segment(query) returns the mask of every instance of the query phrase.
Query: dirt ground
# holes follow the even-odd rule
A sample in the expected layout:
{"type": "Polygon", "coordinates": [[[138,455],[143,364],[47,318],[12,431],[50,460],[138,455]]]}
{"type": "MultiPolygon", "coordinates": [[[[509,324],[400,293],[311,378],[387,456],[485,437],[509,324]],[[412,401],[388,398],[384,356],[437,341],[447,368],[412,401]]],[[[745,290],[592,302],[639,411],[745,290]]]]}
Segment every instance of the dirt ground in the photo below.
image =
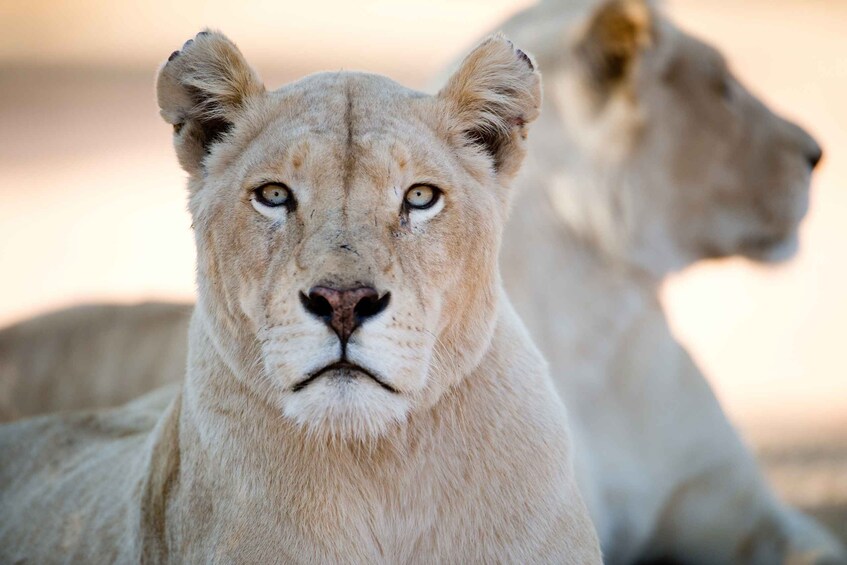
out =
{"type": "Polygon", "coordinates": [[[769,480],[783,499],[813,515],[824,523],[847,544],[847,432],[847,420],[839,425],[815,427],[809,426],[787,430],[781,427],[771,428],[759,427],[748,431],[747,436],[753,446],[769,480]]]}

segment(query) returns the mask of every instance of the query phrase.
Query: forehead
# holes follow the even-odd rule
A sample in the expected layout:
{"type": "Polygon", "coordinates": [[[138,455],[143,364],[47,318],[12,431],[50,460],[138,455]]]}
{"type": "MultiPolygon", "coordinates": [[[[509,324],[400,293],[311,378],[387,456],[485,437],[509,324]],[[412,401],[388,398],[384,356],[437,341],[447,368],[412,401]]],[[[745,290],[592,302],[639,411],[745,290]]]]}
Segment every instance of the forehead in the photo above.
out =
{"type": "Polygon", "coordinates": [[[449,148],[439,138],[438,112],[433,110],[434,100],[429,96],[406,88],[384,77],[361,73],[341,72],[312,75],[269,94],[262,108],[247,122],[255,128],[251,135],[249,124],[241,132],[244,163],[248,174],[281,173],[291,174],[295,168],[300,175],[317,176],[336,183],[340,178],[365,175],[385,178],[393,175],[387,166],[407,170],[415,167],[417,175],[452,169],[449,148]]]}
{"type": "Polygon", "coordinates": [[[671,60],[671,68],[682,75],[695,76],[715,76],[725,70],[726,66],[725,58],[717,49],[695,37],[679,30],[677,35],[675,48],[671,60]]]}
{"type": "Polygon", "coordinates": [[[426,94],[406,87],[387,77],[375,74],[360,72],[341,71],[339,72],[323,72],[312,74],[276,90],[273,94],[285,97],[287,96],[304,95],[311,99],[324,101],[336,99],[348,104],[361,105],[373,100],[378,104],[383,104],[388,101],[409,100],[428,98],[426,94]]]}
{"type": "Polygon", "coordinates": [[[286,130],[338,142],[350,142],[369,137],[387,136],[411,128],[424,126],[422,111],[428,96],[406,88],[385,77],[361,73],[338,72],[312,75],[269,94],[268,101],[268,127],[279,130],[286,130]]]}

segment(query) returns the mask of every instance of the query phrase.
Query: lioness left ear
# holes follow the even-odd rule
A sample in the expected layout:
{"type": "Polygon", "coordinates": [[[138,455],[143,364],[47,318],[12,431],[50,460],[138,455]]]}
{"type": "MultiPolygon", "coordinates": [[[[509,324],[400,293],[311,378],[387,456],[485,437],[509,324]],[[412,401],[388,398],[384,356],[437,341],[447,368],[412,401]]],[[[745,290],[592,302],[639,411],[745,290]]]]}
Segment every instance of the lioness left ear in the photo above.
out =
{"type": "Polygon", "coordinates": [[[202,31],[193,39],[187,41],[180,51],[175,51],[161,68],[157,80],[157,93],[161,116],[174,127],[174,143],[180,163],[188,173],[194,175],[200,172],[205,155],[209,153],[211,146],[222,138],[251,99],[265,92],[264,86],[235,45],[221,33],[210,31],[202,31]]]}
{"type": "Polygon", "coordinates": [[[524,155],[527,126],[538,117],[541,100],[540,76],[529,56],[515,47],[502,35],[497,34],[486,39],[468,55],[437,96],[449,104],[451,111],[450,128],[459,135],[464,144],[477,147],[491,159],[494,171],[498,177],[509,178],[517,172],[524,155]]]}

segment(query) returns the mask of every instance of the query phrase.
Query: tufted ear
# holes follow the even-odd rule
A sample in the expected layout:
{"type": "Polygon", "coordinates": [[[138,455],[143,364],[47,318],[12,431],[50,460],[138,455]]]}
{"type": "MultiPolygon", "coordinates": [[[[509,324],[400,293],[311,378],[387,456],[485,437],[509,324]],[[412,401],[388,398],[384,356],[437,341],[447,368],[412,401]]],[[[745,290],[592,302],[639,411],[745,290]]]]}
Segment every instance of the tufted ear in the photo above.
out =
{"type": "Polygon", "coordinates": [[[651,45],[655,39],[654,13],[648,0],[605,0],[595,8],[576,44],[576,53],[591,79],[601,91],[610,89],[624,82],[628,79],[641,51],[651,45]]]}
{"type": "Polygon", "coordinates": [[[517,172],[525,152],[524,145],[528,124],[537,118],[541,102],[540,76],[528,55],[516,48],[504,37],[498,34],[486,39],[468,55],[438,95],[451,106],[451,128],[463,138],[464,143],[476,146],[491,158],[495,174],[508,179],[517,172]]]}
{"type": "Polygon", "coordinates": [[[203,31],[183,45],[182,50],[173,52],[159,72],[157,80],[157,93],[161,116],[174,127],[174,142],[178,158],[183,168],[192,175],[200,172],[203,158],[209,153],[211,145],[220,140],[231,127],[234,120],[251,98],[265,93],[264,87],[256,74],[249,66],[236,46],[219,32],[203,31]]]}

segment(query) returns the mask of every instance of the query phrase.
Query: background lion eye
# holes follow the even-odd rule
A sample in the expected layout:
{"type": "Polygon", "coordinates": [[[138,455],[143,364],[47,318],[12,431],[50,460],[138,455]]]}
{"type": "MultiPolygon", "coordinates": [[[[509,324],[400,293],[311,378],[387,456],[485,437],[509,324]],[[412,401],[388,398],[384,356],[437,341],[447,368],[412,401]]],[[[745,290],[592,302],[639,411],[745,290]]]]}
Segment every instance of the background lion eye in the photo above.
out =
{"type": "Polygon", "coordinates": [[[731,78],[727,75],[723,75],[716,78],[714,83],[716,92],[725,100],[730,100],[732,93],[732,89],[731,78]]]}
{"type": "Polygon", "coordinates": [[[438,201],[440,195],[440,191],[434,187],[426,185],[416,185],[407,190],[405,197],[405,204],[411,208],[418,209],[425,209],[430,207],[438,201]]]}
{"type": "Polygon", "coordinates": [[[266,206],[275,207],[282,206],[288,204],[291,197],[291,193],[289,188],[281,184],[269,183],[257,188],[254,192],[258,201],[266,206]]]}

